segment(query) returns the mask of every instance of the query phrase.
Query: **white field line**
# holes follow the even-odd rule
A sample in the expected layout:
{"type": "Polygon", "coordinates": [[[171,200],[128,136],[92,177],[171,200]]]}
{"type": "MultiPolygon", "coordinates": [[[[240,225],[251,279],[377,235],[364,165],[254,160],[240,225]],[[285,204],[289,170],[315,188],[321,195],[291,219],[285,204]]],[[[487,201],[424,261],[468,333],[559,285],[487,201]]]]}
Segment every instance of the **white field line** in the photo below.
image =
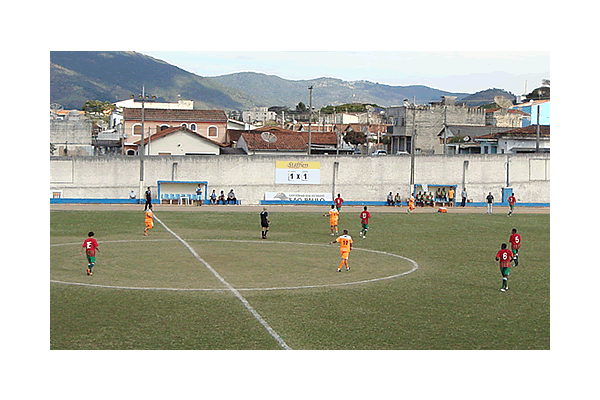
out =
{"type": "MultiPolygon", "coordinates": [[[[401,273],[383,277],[351,282],[329,284],[279,287],[259,288],[237,288],[236,291],[263,291],[286,290],[347,286],[365,283],[369,283],[391,279],[407,275],[418,269],[418,264],[413,260],[396,254],[374,250],[353,247],[353,251],[362,251],[387,255],[409,261],[413,266],[411,270],[401,273]]],[[[56,280],[50,280],[50,282],[71,285],[115,289],[169,291],[223,291],[227,289],[193,288],[171,288],[114,286],[84,283],[79,283],[67,282],[56,280]]],[[[262,245],[277,244],[285,244],[315,246],[328,247],[330,245],[292,242],[239,240],[227,239],[193,239],[189,241],[224,242],[249,243],[258,243],[262,245]]],[[[139,240],[126,240],[104,241],[98,243],[120,243],[158,241],[172,241],[176,239],[143,239],[139,240]]],[[[64,243],[60,244],[54,244],[50,247],[56,246],[77,245],[80,243],[64,243]]]]}
{"type": "Polygon", "coordinates": [[[154,217],[163,227],[183,244],[194,256],[198,260],[219,280],[236,296],[251,313],[254,317],[268,332],[278,343],[283,349],[292,350],[284,341],[257,312],[242,295],[212,268],[206,261],[201,258],[189,244],[164,224],[158,217],[154,216],[154,217]]]}

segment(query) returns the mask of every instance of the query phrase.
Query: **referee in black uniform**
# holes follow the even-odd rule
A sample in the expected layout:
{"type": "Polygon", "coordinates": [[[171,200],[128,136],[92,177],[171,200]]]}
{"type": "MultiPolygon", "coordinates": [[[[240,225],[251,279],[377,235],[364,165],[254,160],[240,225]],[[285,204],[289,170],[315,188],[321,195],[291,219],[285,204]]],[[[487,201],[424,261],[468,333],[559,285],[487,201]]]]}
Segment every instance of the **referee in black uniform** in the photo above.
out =
{"type": "Polygon", "coordinates": [[[147,189],[147,191],[145,191],[145,210],[146,212],[150,205],[151,207],[151,191],[149,186],[147,189]]]}
{"type": "Polygon", "coordinates": [[[260,214],[261,225],[262,229],[262,239],[266,239],[267,237],[268,230],[269,226],[268,212],[266,211],[266,207],[263,207],[263,209],[260,214]]]}

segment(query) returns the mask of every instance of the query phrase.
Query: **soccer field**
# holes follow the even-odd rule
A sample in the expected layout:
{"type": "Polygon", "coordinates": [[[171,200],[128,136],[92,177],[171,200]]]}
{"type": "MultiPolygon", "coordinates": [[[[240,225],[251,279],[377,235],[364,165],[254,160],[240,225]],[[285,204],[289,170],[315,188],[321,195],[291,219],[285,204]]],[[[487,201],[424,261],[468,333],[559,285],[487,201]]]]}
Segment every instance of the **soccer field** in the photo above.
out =
{"type": "Polygon", "coordinates": [[[502,210],[490,216],[483,213],[393,213],[380,206],[371,209],[370,229],[366,239],[359,237],[359,208],[342,208],[339,229],[348,229],[355,242],[349,258],[350,271],[335,272],[340,262],[339,245],[332,245],[326,207],[315,212],[270,211],[271,226],[267,240],[261,240],[258,207],[256,212],[234,212],[216,207],[213,212],[185,212],[160,209],[154,213],[158,219],[148,237],[143,237],[144,211],[50,211],[50,349],[58,349],[374,349],[550,349],[550,215],[519,212],[508,219],[502,210]],[[508,292],[500,293],[501,277],[495,256],[502,242],[507,243],[512,228],[517,228],[523,239],[518,266],[511,269],[508,292]],[[100,247],[93,276],[85,275],[86,259],[78,253],[88,231],[94,231],[100,247]]]}

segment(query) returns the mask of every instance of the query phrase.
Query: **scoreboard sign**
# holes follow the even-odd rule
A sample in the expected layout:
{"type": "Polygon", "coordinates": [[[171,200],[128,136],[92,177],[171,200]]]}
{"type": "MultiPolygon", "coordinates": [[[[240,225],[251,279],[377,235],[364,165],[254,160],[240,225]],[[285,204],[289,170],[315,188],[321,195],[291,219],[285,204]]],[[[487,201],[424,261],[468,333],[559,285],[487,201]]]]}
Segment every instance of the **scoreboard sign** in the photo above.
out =
{"type": "Polygon", "coordinates": [[[276,170],[275,183],[280,184],[320,184],[320,162],[281,161],[276,161],[276,170]]]}

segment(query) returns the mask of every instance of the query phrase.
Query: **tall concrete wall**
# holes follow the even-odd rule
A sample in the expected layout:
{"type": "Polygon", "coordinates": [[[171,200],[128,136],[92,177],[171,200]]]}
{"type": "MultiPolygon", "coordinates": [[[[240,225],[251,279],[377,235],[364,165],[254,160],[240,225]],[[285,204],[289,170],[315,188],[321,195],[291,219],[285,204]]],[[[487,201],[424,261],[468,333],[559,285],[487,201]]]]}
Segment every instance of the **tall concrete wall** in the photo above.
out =
{"type": "MultiPolygon", "coordinates": [[[[144,160],[145,179],[144,188],[150,185],[155,197],[159,180],[192,181],[208,181],[208,191],[226,192],[233,187],[238,198],[243,200],[245,204],[259,204],[266,192],[319,193],[340,193],[346,201],[383,201],[388,192],[399,193],[405,199],[410,195],[410,156],[363,157],[351,156],[252,156],[222,155],[218,156],[147,156],[144,160]],[[320,183],[313,185],[275,184],[276,161],[320,161],[320,183]]],[[[464,180],[470,198],[475,202],[483,202],[488,192],[492,191],[498,202],[502,197],[502,189],[507,183],[507,162],[509,158],[509,185],[521,203],[550,203],[550,160],[548,154],[532,155],[494,155],[420,155],[415,157],[415,183],[456,185],[459,194],[464,180]]],[[[118,156],[114,157],[51,157],[50,166],[51,179],[50,190],[62,190],[62,198],[126,199],[132,189],[139,197],[140,177],[140,161],[138,157],[118,156]]]]}

